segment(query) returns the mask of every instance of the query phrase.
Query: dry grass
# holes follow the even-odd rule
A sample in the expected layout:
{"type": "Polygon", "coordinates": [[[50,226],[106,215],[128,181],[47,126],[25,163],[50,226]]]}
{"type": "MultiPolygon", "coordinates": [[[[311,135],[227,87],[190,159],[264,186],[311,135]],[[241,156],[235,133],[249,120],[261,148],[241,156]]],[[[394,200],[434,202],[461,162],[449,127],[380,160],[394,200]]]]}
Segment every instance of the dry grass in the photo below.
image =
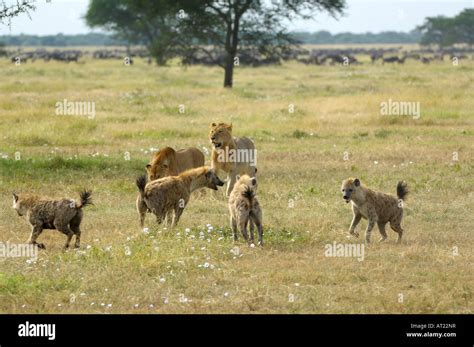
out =
{"type": "Polygon", "coordinates": [[[454,67],[447,62],[425,66],[412,61],[403,66],[312,67],[291,63],[278,67],[237,69],[234,90],[221,89],[223,73],[219,68],[173,66],[165,68],[150,67],[141,61],[127,68],[118,61],[88,61],[83,64],[37,63],[16,67],[0,59],[1,78],[0,91],[0,152],[9,156],[0,160],[0,240],[18,243],[27,240],[30,226],[11,209],[11,190],[35,192],[52,196],[76,197],[79,189],[85,186],[94,190],[95,205],[85,210],[81,251],[62,252],[64,236],[55,231],[45,231],[41,238],[48,248],[33,265],[22,259],[2,259],[0,271],[0,311],[11,313],[72,313],[147,312],[178,313],[244,312],[274,313],[473,313],[473,217],[474,194],[473,157],[474,63],[470,61],[454,67]],[[258,149],[259,197],[264,211],[265,248],[250,248],[239,241],[240,254],[235,255],[228,225],[227,203],[223,196],[210,194],[192,200],[176,231],[163,230],[148,216],[149,235],[142,233],[133,204],[137,193],[133,183],[151,155],[150,148],[195,146],[208,147],[208,124],[214,121],[233,121],[235,134],[253,137],[258,149]],[[394,193],[397,180],[406,179],[412,191],[406,207],[404,244],[399,246],[391,230],[387,242],[366,247],[363,262],[353,258],[325,258],[325,244],[363,242],[346,238],[352,213],[339,194],[340,181],[349,176],[356,176],[374,188],[394,193]],[[379,104],[387,99],[420,102],[422,114],[418,121],[407,117],[380,117],[379,104]],[[96,102],[97,116],[92,120],[79,116],[56,116],[54,104],[64,99],[96,102]],[[21,152],[21,161],[12,160],[16,151],[21,152]],[[185,105],[185,114],[178,113],[179,104],[185,105]],[[289,104],[295,104],[295,113],[288,113],[289,104]],[[130,152],[131,161],[124,160],[124,152],[130,152]],[[453,152],[458,152],[459,161],[453,161],[453,152]],[[349,160],[344,162],[344,152],[349,152],[349,160]],[[453,247],[458,247],[459,255],[453,255],[453,247]]]}

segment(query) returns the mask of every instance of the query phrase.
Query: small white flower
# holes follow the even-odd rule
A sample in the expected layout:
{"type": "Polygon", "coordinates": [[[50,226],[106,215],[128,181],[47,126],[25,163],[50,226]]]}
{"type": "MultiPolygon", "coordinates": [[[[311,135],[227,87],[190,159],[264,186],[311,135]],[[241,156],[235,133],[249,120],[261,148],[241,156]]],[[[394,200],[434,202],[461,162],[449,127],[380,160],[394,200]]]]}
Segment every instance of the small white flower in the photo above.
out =
{"type": "Polygon", "coordinates": [[[143,233],[145,234],[149,234],[149,228],[145,227],[144,229],[143,227],[143,233]]]}
{"type": "Polygon", "coordinates": [[[379,162],[378,161],[374,161],[374,163],[376,166],[379,162]]]}
{"type": "Polygon", "coordinates": [[[168,304],[169,303],[169,299],[168,298],[164,298],[164,302],[163,300],[164,304],[168,304]]]}
{"type": "Polygon", "coordinates": [[[250,245],[251,248],[254,248],[255,246],[254,242],[253,244],[252,242],[250,245]]]}
{"type": "Polygon", "coordinates": [[[110,303],[106,306],[110,308],[111,306],[112,308],[112,304],[110,303]]]}
{"type": "Polygon", "coordinates": [[[161,283],[165,283],[166,281],[167,280],[163,277],[160,277],[159,282],[161,283]]]}
{"type": "Polygon", "coordinates": [[[210,264],[206,262],[206,264],[205,262],[203,266],[206,268],[207,268],[211,265],[210,264]]]}
{"type": "Polygon", "coordinates": [[[139,306],[138,302],[137,304],[134,304],[134,308],[138,308],[139,306]]]}
{"type": "Polygon", "coordinates": [[[228,291],[227,293],[226,291],[224,294],[225,297],[228,297],[229,295],[228,291]]]}

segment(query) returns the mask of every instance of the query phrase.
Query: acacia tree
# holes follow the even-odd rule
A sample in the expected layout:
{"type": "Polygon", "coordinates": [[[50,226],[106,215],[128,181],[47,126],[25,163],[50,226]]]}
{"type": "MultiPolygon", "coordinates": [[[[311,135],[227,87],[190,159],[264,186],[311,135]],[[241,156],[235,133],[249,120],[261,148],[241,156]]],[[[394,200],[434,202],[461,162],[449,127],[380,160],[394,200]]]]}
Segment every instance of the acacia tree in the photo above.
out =
{"type": "Polygon", "coordinates": [[[29,11],[35,11],[34,0],[22,0],[10,1],[0,0],[0,23],[4,23],[5,20],[9,21],[13,18],[23,13],[29,13],[29,11]]]}
{"type": "Polygon", "coordinates": [[[279,54],[294,42],[284,27],[291,21],[297,18],[309,19],[322,10],[334,15],[342,12],[346,0],[180,0],[91,0],[86,16],[87,25],[104,27],[131,40],[144,39],[150,52],[158,61],[163,63],[173,56],[184,56],[191,47],[209,53],[202,45],[212,45],[216,50],[224,52],[225,57],[221,66],[225,69],[224,80],[224,87],[232,87],[234,68],[239,50],[243,47],[254,49],[264,54],[279,54]],[[186,15],[179,17],[180,11],[186,15]]]}
{"type": "Polygon", "coordinates": [[[109,31],[115,33],[117,37],[137,44],[144,43],[150,53],[156,60],[159,65],[164,65],[171,58],[177,54],[178,48],[184,44],[183,37],[180,32],[179,18],[178,15],[181,8],[178,2],[165,0],[92,0],[89,5],[85,18],[87,23],[90,27],[102,27],[109,31]]]}
{"type": "Polygon", "coordinates": [[[234,67],[237,61],[239,49],[245,47],[257,49],[260,53],[277,54],[295,42],[285,29],[288,22],[298,18],[311,19],[318,11],[326,11],[333,15],[342,12],[346,0],[273,0],[269,1],[261,0],[220,0],[216,1],[202,0],[194,0],[192,5],[183,4],[189,15],[187,22],[187,27],[192,29],[200,41],[205,41],[225,51],[225,59],[223,65],[225,70],[224,81],[224,87],[233,87],[233,81],[234,67]]]}

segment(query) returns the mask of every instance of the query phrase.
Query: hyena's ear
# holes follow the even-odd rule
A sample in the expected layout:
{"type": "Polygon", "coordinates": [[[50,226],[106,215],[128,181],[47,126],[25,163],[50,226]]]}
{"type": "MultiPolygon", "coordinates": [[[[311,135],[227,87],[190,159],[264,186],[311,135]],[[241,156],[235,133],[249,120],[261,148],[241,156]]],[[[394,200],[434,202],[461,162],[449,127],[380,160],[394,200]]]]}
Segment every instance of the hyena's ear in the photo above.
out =
{"type": "Polygon", "coordinates": [[[255,186],[257,182],[257,181],[255,177],[254,176],[251,180],[252,185],[254,185],[255,186]]]}
{"type": "Polygon", "coordinates": [[[18,200],[18,195],[14,192],[12,193],[14,201],[17,202],[18,200]]]}
{"type": "Polygon", "coordinates": [[[227,130],[230,131],[232,131],[232,122],[231,124],[227,126],[227,130]]]}
{"type": "Polygon", "coordinates": [[[360,181],[357,177],[354,181],[355,182],[353,182],[356,187],[360,186],[360,181]]]}
{"type": "Polygon", "coordinates": [[[211,123],[210,126],[210,128],[214,128],[217,124],[215,123],[211,123]]]}
{"type": "Polygon", "coordinates": [[[239,180],[241,176],[240,175],[236,175],[236,181],[238,181],[239,180]]]}
{"type": "Polygon", "coordinates": [[[147,164],[146,166],[146,170],[149,172],[151,168],[151,164],[147,164]]]}

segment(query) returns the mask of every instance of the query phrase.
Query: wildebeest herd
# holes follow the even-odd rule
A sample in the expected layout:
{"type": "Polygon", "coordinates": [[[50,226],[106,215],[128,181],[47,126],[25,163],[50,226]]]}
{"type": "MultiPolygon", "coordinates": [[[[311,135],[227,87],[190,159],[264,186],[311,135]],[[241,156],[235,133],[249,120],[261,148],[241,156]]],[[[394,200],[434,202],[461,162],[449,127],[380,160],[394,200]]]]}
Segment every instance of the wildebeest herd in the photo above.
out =
{"type": "MultiPolygon", "coordinates": [[[[436,61],[445,61],[445,59],[474,59],[474,49],[468,47],[446,48],[441,49],[423,48],[406,50],[402,47],[378,48],[347,48],[343,49],[327,48],[307,49],[299,47],[295,47],[272,53],[268,52],[262,53],[255,49],[245,48],[241,49],[237,57],[240,65],[255,67],[279,64],[283,61],[295,61],[310,65],[355,65],[370,61],[372,63],[395,63],[402,64],[408,59],[426,64],[436,61]],[[360,59],[365,56],[370,59],[360,59]]],[[[52,50],[40,49],[29,51],[18,50],[14,52],[10,51],[5,53],[13,63],[42,60],[47,61],[54,60],[64,62],[79,62],[80,58],[89,57],[93,59],[127,59],[128,63],[133,64],[134,58],[145,58],[148,64],[152,64],[152,58],[145,48],[131,48],[125,49],[113,48],[107,49],[106,48],[93,51],[72,49],[56,49],[52,50]]],[[[225,52],[210,48],[196,47],[187,51],[182,60],[182,65],[189,65],[222,66],[225,61],[225,52]]]]}

